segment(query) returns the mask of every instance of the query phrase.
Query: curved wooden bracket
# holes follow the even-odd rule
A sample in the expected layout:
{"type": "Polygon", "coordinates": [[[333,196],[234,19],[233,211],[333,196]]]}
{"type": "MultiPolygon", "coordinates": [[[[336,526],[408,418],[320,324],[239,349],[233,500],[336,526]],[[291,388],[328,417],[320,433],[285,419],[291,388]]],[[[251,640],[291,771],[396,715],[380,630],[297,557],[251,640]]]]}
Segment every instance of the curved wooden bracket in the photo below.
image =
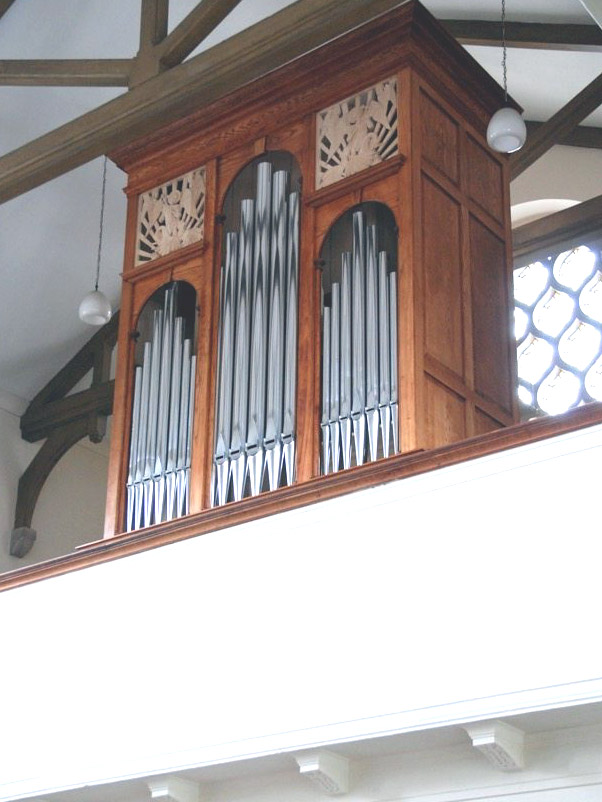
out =
{"type": "Polygon", "coordinates": [[[11,556],[23,557],[29,552],[35,540],[36,532],[30,528],[36,503],[42,488],[51,471],[65,453],[78,441],[89,435],[89,419],[83,418],[52,432],[21,477],[19,483],[14,528],[11,534],[10,551],[11,556]]]}

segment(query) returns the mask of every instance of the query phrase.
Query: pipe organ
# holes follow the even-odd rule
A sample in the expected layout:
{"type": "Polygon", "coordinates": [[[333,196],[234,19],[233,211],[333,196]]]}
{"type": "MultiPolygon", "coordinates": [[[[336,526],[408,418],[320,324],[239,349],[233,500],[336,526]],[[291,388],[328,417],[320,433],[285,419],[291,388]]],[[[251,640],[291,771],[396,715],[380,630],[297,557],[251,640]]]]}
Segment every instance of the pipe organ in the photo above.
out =
{"type": "Polygon", "coordinates": [[[407,0],[267,74],[202,105],[177,121],[116,150],[110,156],[128,175],[128,214],[106,519],[106,536],[153,528],[161,538],[186,536],[363,487],[404,474],[412,452],[433,450],[516,421],[508,201],[509,172],[506,158],[488,150],[484,134],[490,116],[503,102],[503,92],[416,0],[407,0]]]}

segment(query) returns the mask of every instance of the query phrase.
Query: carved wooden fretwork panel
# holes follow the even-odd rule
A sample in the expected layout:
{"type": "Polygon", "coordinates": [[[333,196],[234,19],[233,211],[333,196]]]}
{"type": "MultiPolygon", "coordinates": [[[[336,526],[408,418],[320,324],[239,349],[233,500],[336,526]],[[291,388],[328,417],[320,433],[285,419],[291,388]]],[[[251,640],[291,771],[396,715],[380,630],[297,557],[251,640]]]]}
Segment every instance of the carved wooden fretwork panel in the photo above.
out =
{"type": "Polygon", "coordinates": [[[394,156],[398,151],[397,83],[394,77],[381,82],[359,93],[317,113],[316,188],[321,188],[394,156]]]}
{"type": "Polygon", "coordinates": [[[136,265],[142,264],[186,246],[203,240],[206,187],[205,166],[171,180],[141,195],[139,201],[136,258],[136,265]]]}

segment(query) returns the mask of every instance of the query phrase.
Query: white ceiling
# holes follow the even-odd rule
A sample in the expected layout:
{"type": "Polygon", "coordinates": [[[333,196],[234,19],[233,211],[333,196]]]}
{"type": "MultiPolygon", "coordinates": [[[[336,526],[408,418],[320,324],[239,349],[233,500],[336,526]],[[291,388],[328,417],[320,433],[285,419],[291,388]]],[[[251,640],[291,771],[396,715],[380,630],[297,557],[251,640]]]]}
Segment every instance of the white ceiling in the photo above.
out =
{"type": "MultiPolygon", "coordinates": [[[[102,161],[98,159],[0,206],[0,395],[31,399],[95,331],[77,319],[78,302],[93,285],[98,237],[102,161]]],[[[138,50],[139,0],[16,0],[0,21],[0,59],[130,57],[138,50]]],[[[527,119],[546,120],[602,70],[602,53],[512,50],[508,53],[508,77],[511,93],[525,109],[527,119]]],[[[0,153],[5,153],[116,96],[120,89],[0,87],[0,153]]],[[[118,307],[125,216],[124,175],[109,163],[101,287],[118,307]]],[[[513,21],[589,23],[593,22],[578,0],[507,0],[507,19],[513,21]]],[[[207,47],[289,4],[290,0],[244,0],[201,47],[207,47]]],[[[425,0],[425,6],[441,18],[499,19],[499,7],[495,0],[425,0]]],[[[471,47],[470,52],[497,80],[501,80],[500,48],[471,47]]],[[[170,29],[193,8],[197,0],[171,0],[170,29]]],[[[586,123],[602,126],[602,111],[597,111],[586,123]]]]}

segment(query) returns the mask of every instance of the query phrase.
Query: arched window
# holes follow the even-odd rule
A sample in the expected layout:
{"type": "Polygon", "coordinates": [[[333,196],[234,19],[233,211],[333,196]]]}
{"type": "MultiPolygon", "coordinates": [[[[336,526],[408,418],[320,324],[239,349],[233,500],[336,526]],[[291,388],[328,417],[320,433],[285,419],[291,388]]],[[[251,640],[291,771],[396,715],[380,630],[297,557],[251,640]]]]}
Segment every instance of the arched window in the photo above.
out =
{"type": "Polygon", "coordinates": [[[348,210],[332,226],[321,249],[322,281],[322,368],[321,441],[322,474],[327,474],[398,452],[397,335],[397,287],[396,270],[397,230],[393,214],[384,204],[368,202],[348,210]]]}

